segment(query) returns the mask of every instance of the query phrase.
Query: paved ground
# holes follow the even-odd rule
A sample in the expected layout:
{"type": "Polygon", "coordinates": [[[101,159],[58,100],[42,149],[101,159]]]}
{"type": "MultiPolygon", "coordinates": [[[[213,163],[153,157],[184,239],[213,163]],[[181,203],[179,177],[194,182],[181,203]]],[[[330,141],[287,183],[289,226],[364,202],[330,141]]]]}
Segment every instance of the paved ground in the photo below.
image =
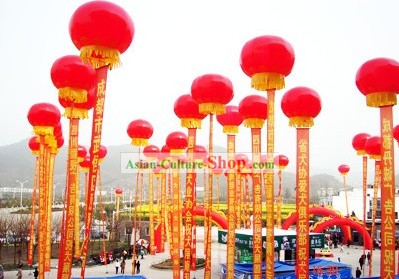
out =
{"type": "MultiPolygon", "coordinates": [[[[151,279],[172,278],[172,271],[157,270],[150,268],[151,264],[162,261],[170,257],[168,253],[159,253],[153,256],[147,254],[144,259],[140,260],[141,266],[141,274],[151,279]]],[[[328,260],[337,261],[340,257],[341,262],[352,266],[352,274],[359,265],[358,262],[360,256],[363,252],[363,248],[358,246],[351,246],[349,249],[345,246],[344,252],[340,252],[340,248],[332,249],[334,256],[333,258],[325,258],[328,260]]],[[[220,264],[226,262],[226,245],[217,243],[217,238],[213,233],[212,255],[212,278],[220,278],[220,264]]],[[[97,276],[107,276],[111,277],[115,275],[115,269],[113,264],[105,266],[86,267],[86,277],[97,276]]],[[[374,250],[373,259],[373,272],[372,276],[378,276],[380,267],[380,250],[374,250]]],[[[57,260],[52,260],[52,269],[50,273],[46,275],[46,278],[56,278],[57,270],[57,260]]],[[[202,269],[192,273],[191,278],[203,278],[204,269],[202,269]]],[[[33,278],[33,276],[29,270],[23,270],[23,279],[33,278]]],[[[5,273],[5,278],[16,278],[16,271],[9,271],[5,273]]],[[[74,268],[72,271],[72,277],[80,277],[80,268],[74,268]]],[[[127,260],[127,262],[125,274],[131,274],[131,260],[127,260]]],[[[203,256],[203,243],[199,242],[198,245],[198,254],[203,256]]],[[[368,276],[368,266],[366,266],[362,276],[368,276]]],[[[398,254],[396,254],[396,259],[398,258],[398,254]]]]}

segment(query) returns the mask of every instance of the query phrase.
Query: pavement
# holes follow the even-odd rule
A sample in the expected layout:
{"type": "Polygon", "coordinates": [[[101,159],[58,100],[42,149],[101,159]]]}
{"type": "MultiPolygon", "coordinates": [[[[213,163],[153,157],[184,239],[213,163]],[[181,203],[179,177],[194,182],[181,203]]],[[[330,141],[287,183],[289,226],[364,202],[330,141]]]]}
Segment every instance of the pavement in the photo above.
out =
{"type": "MultiPolygon", "coordinates": [[[[150,279],[155,278],[172,278],[172,270],[159,270],[151,268],[152,264],[160,262],[170,258],[168,251],[163,253],[158,253],[155,255],[145,255],[143,259],[139,259],[141,264],[141,274],[150,279]]],[[[359,266],[358,259],[363,253],[363,247],[353,245],[349,248],[345,247],[342,253],[339,248],[331,249],[335,257],[324,258],[327,260],[336,261],[340,261],[351,266],[353,277],[357,266],[359,266]]],[[[226,262],[226,245],[217,243],[217,228],[212,234],[212,274],[211,278],[220,278],[220,264],[226,262]]],[[[111,277],[116,276],[114,264],[112,263],[108,265],[88,266],[86,269],[85,278],[102,276],[100,277],[111,277]]],[[[373,271],[372,276],[379,276],[380,264],[380,250],[373,250],[373,271]]],[[[51,264],[52,268],[50,272],[44,277],[50,279],[57,278],[57,259],[52,259],[51,264]]],[[[204,268],[191,273],[191,278],[204,278],[204,268]]],[[[126,265],[125,274],[128,275],[132,274],[132,260],[127,260],[126,265]]],[[[203,242],[197,242],[197,251],[199,256],[204,255],[204,247],[203,242]]],[[[33,278],[33,270],[23,270],[23,279],[33,278]]],[[[12,278],[16,278],[16,271],[5,271],[5,279],[12,278]]],[[[72,277],[80,278],[80,268],[72,268],[72,277]]],[[[362,273],[362,277],[368,277],[368,267],[366,264],[362,273]]],[[[396,253],[396,259],[398,259],[398,250],[396,253]]]]}

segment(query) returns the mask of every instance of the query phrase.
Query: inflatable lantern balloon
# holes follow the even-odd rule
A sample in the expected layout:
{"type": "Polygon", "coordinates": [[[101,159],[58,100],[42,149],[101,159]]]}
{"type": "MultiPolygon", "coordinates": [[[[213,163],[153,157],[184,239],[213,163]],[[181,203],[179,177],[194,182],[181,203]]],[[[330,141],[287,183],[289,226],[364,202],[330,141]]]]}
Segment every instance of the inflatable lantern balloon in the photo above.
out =
{"type": "MultiPolygon", "coordinates": [[[[276,205],[277,207],[277,220],[276,222],[277,228],[281,228],[281,220],[282,218],[281,213],[282,193],[282,170],[288,165],[289,161],[288,157],[284,155],[281,154],[274,157],[274,164],[278,169],[278,189],[276,205]]],[[[267,161],[267,156],[266,155],[266,159],[267,161]]]]}
{"type": "Polygon", "coordinates": [[[237,134],[238,132],[238,127],[242,124],[244,120],[241,115],[239,111],[238,106],[230,105],[226,105],[228,106],[225,106],[226,111],[224,114],[220,114],[216,116],[216,118],[219,123],[219,124],[223,126],[223,132],[229,135],[230,134],[237,134]]]}
{"type": "Polygon", "coordinates": [[[87,93],[95,86],[96,76],[96,72],[91,66],[84,64],[82,60],[79,56],[71,55],[67,55],[56,60],[51,67],[51,79],[55,87],[59,90],[58,95],[59,98],[76,103],[82,103],[87,101],[87,93]]]}
{"type": "Polygon", "coordinates": [[[166,140],[166,144],[169,149],[171,155],[180,155],[184,152],[187,147],[188,143],[188,139],[185,133],[178,131],[174,131],[176,132],[172,132],[167,136],[166,140]]]}
{"type": "Polygon", "coordinates": [[[28,145],[33,155],[38,156],[39,154],[40,149],[40,145],[38,136],[34,136],[29,139],[28,145]]]}
{"type": "Polygon", "coordinates": [[[399,145],[399,125],[396,125],[393,129],[393,137],[397,142],[399,145]]]}
{"type": "Polygon", "coordinates": [[[343,183],[345,195],[346,205],[346,216],[350,217],[349,216],[349,211],[348,198],[347,189],[346,176],[350,169],[351,168],[347,165],[343,164],[338,167],[338,171],[339,171],[343,178],[343,183]]]}
{"type": "Polygon", "coordinates": [[[60,123],[61,113],[57,107],[48,103],[39,103],[34,105],[29,109],[27,117],[29,122],[33,127],[34,133],[38,136],[40,145],[39,152],[39,179],[39,208],[38,231],[43,232],[38,234],[38,257],[39,277],[44,278],[44,273],[50,267],[45,265],[50,258],[51,253],[51,249],[46,249],[48,236],[46,232],[48,227],[52,227],[50,222],[50,226],[46,223],[51,221],[48,217],[48,205],[53,202],[49,198],[50,185],[53,185],[53,181],[49,181],[49,177],[54,177],[50,173],[51,168],[50,163],[50,149],[57,145],[54,136],[54,128],[60,123]]]}
{"type": "Polygon", "coordinates": [[[122,195],[123,191],[122,189],[118,188],[115,190],[116,200],[116,224],[119,220],[119,215],[120,203],[120,199],[122,195]]]}
{"type": "Polygon", "coordinates": [[[143,146],[147,146],[149,138],[153,135],[153,126],[147,121],[142,119],[138,119],[133,121],[128,125],[127,132],[128,134],[131,139],[131,145],[139,147],[143,146]]]}
{"type": "Polygon", "coordinates": [[[305,87],[296,87],[287,91],[284,95],[281,102],[281,107],[283,112],[289,119],[289,126],[296,127],[297,133],[297,142],[296,189],[296,202],[298,215],[298,219],[296,223],[297,240],[296,273],[298,278],[310,278],[309,269],[309,205],[309,141],[309,129],[314,124],[313,119],[321,112],[321,101],[317,92],[311,88],[305,87]]]}
{"type": "Polygon", "coordinates": [[[78,145],[78,161],[79,163],[83,161],[84,161],[85,157],[86,159],[87,152],[86,147],[82,145],[78,145]]]}
{"type": "Polygon", "coordinates": [[[69,32],[73,43],[80,52],[80,57],[87,63],[91,64],[93,68],[97,68],[108,65],[110,69],[117,67],[120,63],[119,55],[125,52],[130,45],[133,39],[135,31],[133,21],[127,12],[119,6],[113,3],[106,1],[90,1],[80,6],[73,14],[69,24],[69,32]]]}
{"type": "Polygon", "coordinates": [[[380,276],[383,278],[391,277],[395,272],[395,243],[390,240],[395,233],[395,182],[393,137],[392,133],[393,127],[393,117],[392,106],[396,105],[397,101],[397,94],[399,91],[399,63],[393,59],[387,58],[376,58],[367,61],[361,65],[356,74],[356,85],[361,93],[366,96],[366,102],[367,106],[380,108],[380,135],[383,143],[381,152],[382,156],[381,161],[382,184],[381,191],[381,219],[386,220],[381,227],[381,251],[382,249],[380,276]]]}
{"type": "MultiPolygon", "coordinates": [[[[195,257],[196,257],[193,247],[197,247],[193,241],[197,240],[192,237],[193,233],[193,226],[195,226],[195,213],[194,209],[195,201],[195,192],[196,174],[191,164],[190,167],[186,171],[186,193],[185,214],[186,225],[184,239],[184,255],[185,255],[183,267],[183,277],[187,278],[190,277],[191,263],[196,261],[195,257]],[[192,257],[192,252],[194,253],[194,257],[192,257]],[[187,215],[190,218],[186,218],[187,215]]],[[[196,129],[201,127],[201,122],[207,115],[199,112],[199,105],[193,98],[191,94],[186,94],[179,97],[174,104],[174,111],[177,117],[181,118],[181,126],[188,129],[188,133],[187,138],[188,142],[187,149],[187,158],[189,162],[194,162],[194,150],[196,143],[196,129]]]]}
{"type": "MultiPolygon", "coordinates": [[[[252,150],[252,160],[254,164],[259,166],[261,150],[261,130],[267,117],[267,100],[265,97],[257,95],[249,95],[241,100],[238,107],[241,115],[244,120],[244,126],[251,128],[252,150]]],[[[262,191],[261,174],[259,168],[255,168],[253,171],[252,181],[253,187],[253,262],[254,278],[260,278],[262,275],[262,191]]],[[[266,221],[271,221],[267,219],[266,221]]]]}
{"type": "Polygon", "coordinates": [[[154,160],[158,159],[160,151],[159,147],[158,147],[155,145],[148,145],[143,148],[143,153],[146,158],[150,161],[154,161],[154,160]]]}
{"type": "MultiPolygon", "coordinates": [[[[370,136],[366,141],[364,146],[365,152],[369,155],[370,159],[375,159],[374,181],[374,185],[373,187],[374,191],[372,201],[372,222],[370,235],[374,237],[376,230],[375,223],[377,208],[378,193],[381,187],[381,157],[382,159],[381,150],[382,140],[380,136],[370,136]]],[[[371,261],[369,267],[369,275],[372,275],[373,261],[371,261]]],[[[373,248],[370,251],[371,256],[373,256],[373,248]]]]}

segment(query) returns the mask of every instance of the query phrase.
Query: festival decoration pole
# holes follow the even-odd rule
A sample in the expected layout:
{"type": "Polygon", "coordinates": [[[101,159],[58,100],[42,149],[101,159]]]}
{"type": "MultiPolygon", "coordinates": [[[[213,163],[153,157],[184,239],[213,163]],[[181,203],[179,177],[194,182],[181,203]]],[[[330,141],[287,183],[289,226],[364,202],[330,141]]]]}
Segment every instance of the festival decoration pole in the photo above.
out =
{"type": "Polygon", "coordinates": [[[313,125],[313,119],[318,115],[321,110],[321,101],[317,92],[312,89],[305,87],[296,87],[287,91],[284,95],[281,102],[281,107],[283,112],[289,119],[289,126],[296,127],[297,133],[297,150],[296,183],[296,210],[298,213],[298,219],[296,223],[296,275],[298,279],[306,279],[310,277],[309,266],[310,253],[309,228],[309,177],[309,130],[313,125]]]}
{"type": "MultiPolygon", "coordinates": [[[[247,42],[243,47],[241,52],[240,61],[241,68],[247,76],[251,77],[251,86],[257,90],[263,91],[267,92],[268,109],[267,122],[267,138],[266,149],[267,163],[272,164],[274,155],[274,137],[275,113],[274,109],[275,97],[275,91],[285,88],[285,77],[291,73],[295,58],[292,46],[285,40],[277,36],[266,35],[257,37],[247,42]]],[[[274,278],[274,173],[271,169],[265,173],[266,213],[266,261],[266,279],[270,279],[274,278]]]]}
{"type": "Polygon", "coordinates": [[[67,278],[71,277],[72,261],[74,256],[73,245],[75,239],[76,229],[76,220],[78,217],[76,210],[78,195],[79,172],[78,167],[78,145],[79,119],[88,118],[88,110],[94,107],[95,100],[94,89],[96,75],[95,70],[90,66],[83,63],[79,56],[67,55],[56,60],[53,64],[51,70],[51,78],[54,85],[58,90],[58,98],[60,103],[65,109],[63,116],[69,119],[69,136],[67,165],[66,206],[66,219],[62,230],[66,232],[61,239],[60,247],[64,247],[60,251],[59,255],[58,270],[58,276],[67,278]]]}
{"type": "MultiPolygon", "coordinates": [[[[122,195],[123,191],[122,189],[118,188],[115,190],[116,200],[116,209],[115,220],[117,224],[119,221],[120,202],[120,199],[122,195]]],[[[117,233],[118,235],[118,232],[117,233]]]]}
{"type": "MultiPolygon", "coordinates": [[[[376,225],[375,224],[377,208],[378,192],[380,191],[381,183],[381,137],[377,136],[369,136],[365,142],[364,148],[366,153],[370,156],[370,159],[375,159],[375,169],[373,190],[374,190],[372,201],[372,206],[371,227],[371,236],[373,240],[373,245],[374,245],[376,225]]],[[[373,268],[373,253],[374,247],[370,248],[371,261],[369,267],[369,276],[373,275],[372,274],[373,268]]]]}
{"type": "Polygon", "coordinates": [[[70,21],[69,28],[70,36],[76,48],[80,50],[80,56],[84,62],[91,65],[97,72],[97,86],[95,110],[93,112],[93,120],[91,142],[92,151],[90,154],[92,164],[89,171],[88,196],[88,202],[85,217],[85,238],[82,247],[82,261],[81,278],[84,279],[87,258],[88,246],[92,216],[98,168],[98,151],[101,143],[102,125],[106,88],[107,70],[115,68],[120,65],[119,55],[127,50],[133,40],[134,32],[134,24],[127,12],[117,5],[107,1],[91,1],[82,5],[74,12],[70,21]]]}
{"type": "MultiPolygon", "coordinates": [[[[180,176],[179,174],[181,161],[178,157],[182,155],[188,145],[188,137],[182,132],[177,131],[169,134],[166,139],[166,144],[170,150],[171,160],[172,182],[172,194],[171,235],[172,257],[173,279],[180,279],[180,243],[181,221],[179,217],[181,214],[180,202],[181,198],[180,176]]],[[[190,267],[189,263],[187,267],[190,267]]],[[[189,259],[191,262],[191,257],[189,259]]]]}
{"type": "Polygon", "coordinates": [[[27,263],[30,267],[33,263],[33,257],[34,247],[35,233],[34,229],[35,217],[36,197],[38,185],[39,171],[39,161],[40,145],[38,136],[34,136],[32,137],[31,137],[28,144],[29,144],[29,148],[30,148],[33,155],[35,155],[35,166],[33,184],[32,203],[32,207],[29,228],[29,234],[30,238],[29,238],[27,258],[27,263]]]}
{"type": "MultiPolygon", "coordinates": [[[[199,105],[199,113],[207,115],[209,114],[210,118],[209,127],[209,156],[212,156],[213,152],[213,116],[225,113],[225,106],[232,100],[234,95],[232,82],[227,78],[221,75],[215,74],[205,74],[194,79],[194,80],[191,86],[191,94],[193,98],[199,105]]],[[[205,208],[206,216],[205,218],[206,222],[205,231],[206,229],[205,249],[205,269],[204,278],[209,279],[211,278],[211,221],[210,216],[212,208],[212,193],[213,177],[212,172],[209,172],[208,181],[208,201],[205,208]]]]}
{"type": "MultiPolygon", "coordinates": [[[[39,138],[40,147],[39,152],[39,214],[38,231],[42,232],[46,232],[47,228],[47,195],[46,197],[48,184],[46,182],[46,168],[47,164],[46,159],[48,151],[46,147],[45,138],[54,135],[54,127],[59,123],[61,116],[59,109],[54,105],[47,103],[37,103],[30,108],[27,117],[29,122],[33,127],[34,132],[39,138]]],[[[46,233],[38,233],[38,257],[39,279],[44,279],[45,269],[46,239],[46,233]]]]}
{"type": "Polygon", "coordinates": [[[267,118],[267,100],[265,97],[257,95],[249,95],[240,101],[239,106],[239,111],[244,121],[244,126],[250,128],[251,128],[252,150],[253,176],[252,174],[253,200],[253,213],[252,211],[253,219],[253,253],[252,251],[253,259],[253,277],[256,279],[262,278],[262,186],[260,169],[261,139],[261,130],[267,118]]]}
{"type": "MultiPolygon", "coordinates": [[[[137,119],[130,122],[127,128],[127,133],[131,140],[131,145],[137,147],[138,147],[138,155],[137,162],[141,164],[140,153],[140,148],[148,145],[149,140],[153,134],[153,126],[148,121],[141,119],[137,119]]],[[[132,256],[135,260],[136,254],[137,219],[138,195],[138,190],[139,184],[138,186],[139,177],[141,174],[141,168],[138,168],[136,175],[136,181],[135,208],[134,220],[133,231],[133,235],[132,256]]],[[[135,265],[136,261],[134,260],[132,262],[132,274],[135,274],[136,270],[135,265]]]]}
{"type": "Polygon", "coordinates": [[[281,224],[282,216],[281,212],[282,196],[282,172],[288,164],[289,160],[287,156],[281,154],[274,157],[274,164],[278,169],[278,191],[276,204],[277,216],[277,220],[276,224],[277,228],[281,228],[281,224]]]}
{"type": "Polygon", "coordinates": [[[207,115],[199,113],[199,106],[190,94],[186,94],[179,97],[174,104],[174,111],[177,117],[181,118],[181,126],[188,129],[187,140],[188,140],[187,149],[187,159],[189,164],[186,170],[186,194],[184,208],[185,206],[185,212],[184,216],[185,222],[185,228],[183,254],[183,279],[189,279],[192,265],[192,261],[196,262],[196,258],[192,258],[193,238],[193,227],[196,221],[195,218],[194,208],[196,193],[196,174],[195,169],[197,168],[193,165],[195,157],[196,135],[196,130],[201,128],[201,122],[207,115]]]}
{"type": "MultiPolygon", "coordinates": [[[[78,167],[78,173],[77,177],[76,190],[75,213],[75,217],[74,219],[75,223],[74,242],[74,258],[76,259],[80,259],[80,253],[81,255],[80,248],[80,214],[79,210],[80,200],[80,172],[78,167]]],[[[78,145],[78,164],[80,165],[85,160],[87,153],[86,147],[82,145],[78,145]]]]}
{"type": "MultiPolygon", "coordinates": [[[[146,157],[149,163],[150,167],[148,171],[149,181],[148,180],[149,188],[149,229],[150,241],[149,245],[150,249],[150,254],[155,256],[156,252],[155,247],[154,220],[154,171],[157,167],[151,167],[151,165],[156,164],[156,160],[157,160],[160,151],[158,147],[154,145],[148,145],[143,149],[143,153],[146,157]]],[[[158,208],[159,204],[157,204],[158,208]]]]}
{"type": "MultiPolygon", "coordinates": [[[[397,144],[399,144],[399,125],[395,125],[397,126],[393,127],[393,131],[392,134],[394,139],[396,140],[397,144]]],[[[397,266],[397,271],[399,274],[399,255],[398,253],[397,266]]]]}
{"type": "MultiPolygon", "coordinates": [[[[227,219],[228,226],[227,233],[227,257],[226,261],[227,267],[227,279],[234,279],[235,247],[235,240],[236,218],[235,214],[236,202],[236,170],[232,169],[226,169],[227,175],[227,212],[228,210],[227,219]]],[[[223,114],[217,115],[217,120],[223,127],[223,133],[227,134],[227,157],[228,161],[234,161],[235,155],[235,138],[239,131],[239,127],[242,123],[243,119],[239,111],[238,106],[226,105],[226,112],[223,114]]]]}
{"type": "Polygon", "coordinates": [[[343,178],[343,184],[345,196],[346,206],[346,215],[347,217],[351,216],[349,214],[348,195],[347,190],[346,176],[350,169],[351,168],[347,165],[343,164],[338,167],[338,170],[343,178]]]}
{"type": "Polygon", "coordinates": [[[395,181],[394,160],[393,137],[392,133],[393,127],[393,116],[392,107],[397,104],[397,99],[396,95],[399,91],[399,63],[393,59],[385,58],[376,58],[367,61],[361,65],[356,74],[356,85],[360,92],[366,96],[366,100],[367,106],[380,108],[380,134],[382,143],[381,148],[381,171],[382,175],[381,180],[381,219],[385,221],[381,225],[381,260],[380,275],[383,279],[395,277],[395,241],[392,240],[395,235],[395,181]]]}

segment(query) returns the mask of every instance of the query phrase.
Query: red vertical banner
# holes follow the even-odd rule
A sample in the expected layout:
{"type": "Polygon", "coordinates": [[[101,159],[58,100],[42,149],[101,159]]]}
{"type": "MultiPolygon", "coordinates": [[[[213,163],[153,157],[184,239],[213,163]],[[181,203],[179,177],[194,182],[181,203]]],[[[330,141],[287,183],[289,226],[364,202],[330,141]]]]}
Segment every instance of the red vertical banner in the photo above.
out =
{"type": "Polygon", "coordinates": [[[368,160],[367,156],[363,156],[362,159],[362,165],[363,181],[362,187],[363,185],[363,222],[365,226],[366,224],[367,215],[366,210],[367,192],[367,168],[368,160]]]}
{"type": "Polygon", "coordinates": [[[161,204],[160,208],[161,214],[161,225],[160,223],[161,229],[161,244],[159,248],[159,252],[164,252],[165,250],[164,244],[166,235],[166,219],[167,221],[166,214],[167,208],[166,204],[167,200],[166,195],[166,172],[165,170],[161,170],[161,204]]]}
{"type": "Polygon", "coordinates": [[[277,206],[276,211],[277,209],[277,220],[276,224],[277,228],[281,228],[281,218],[282,220],[281,211],[282,193],[281,194],[282,188],[282,173],[281,169],[279,169],[277,175],[278,173],[278,189],[276,205],[277,206]]]}
{"type": "MultiPolygon", "coordinates": [[[[261,176],[259,168],[255,167],[253,170],[252,180],[253,192],[253,278],[258,279],[262,278],[262,212],[262,189],[261,176]]],[[[251,128],[252,144],[252,157],[253,165],[258,166],[260,162],[261,144],[261,128],[251,128]]],[[[274,252],[274,245],[272,245],[273,249],[274,252]]]]}
{"type": "Polygon", "coordinates": [[[310,277],[309,270],[309,257],[310,253],[309,230],[309,128],[297,128],[297,149],[296,192],[296,209],[298,213],[298,217],[296,227],[297,236],[296,237],[296,275],[298,279],[307,279],[310,277]]]}
{"type": "Polygon", "coordinates": [[[40,157],[36,156],[35,161],[35,168],[33,185],[32,202],[31,216],[30,220],[29,229],[29,236],[30,236],[28,245],[27,262],[28,266],[33,264],[33,258],[34,246],[35,236],[34,227],[35,217],[36,199],[37,187],[38,183],[39,169],[39,158],[40,157]]]}
{"type": "MultiPolygon", "coordinates": [[[[52,147],[48,146],[47,149],[48,164],[47,173],[47,195],[46,193],[47,201],[47,214],[46,237],[46,244],[45,267],[45,271],[50,272],[51,249],[51,245],[52,241],[51,239],[52,225],[52,211],[53,189],[53,184],[54,178],[53,174],[54,170],[55,154],[58,148],[53,146],[52,147]]],[[[55,138],[52,144],[56,144],[55,138]]]]}
{"type": "Polygon", "coordinates": [[[194,194],[196,183],[196,174],[192,164],[190,164],[194,162],[194,150],[196,142],[196,128],[188,128],[188,139],[187,154],[189,165],[189,167],[186,172],[186,186],[185,209],[185,229],[183,253],[183,279],[190,279],[191,263],[192,260],[196,261],[197,260],[192,258],[192,229],[195,219],[193,219],[194,205],[194,194]]]}
{"type": "MultiPolygon", "coordinates": [[[[234,274],[235,252],[235,240],[236,218],[235,212],[236,204],[236,170],[232,169],[228,169],[227,178],[228,196],[227,207],[228,211],[227,220],[228,224],[227,237],[227,279],[234,279],[234,274]]],[[[227,134],[227,152],[228,160],[234,160],[235,156],[235,135],[227,134]]]]}
{"type": "Polygon", "coordinates": [[[239,169],[238,171],[237,169],[236,178],[236,204],[235,208],[236,216],[236,229],[241,229],[241,217],[242,195],[242,176],[239,169]]]}
{"type": "MultiPolygon", "coordinates": [[[[76,190],[75,199],[76,197],[75,206],[75,215],[74,219],[75,223],[74,228],[75,228],[74,235],[74,258],[79,259],[80,259],[80,252],[81,254],[80,247],[80,208],[79,210],[80,202],[80,180],[79,178],[80,174],[79,167],[78,165],[76,186],[76,190]]],[[[101,213],[102,215],[102,210],[101,213]]]]}
{"type": "Polygon", "coordinates": [[[251,219],[250,204],[251,200],[250,195],[250,191],[249,178],[253,176],[250,175],[252,175],[251,170],[247,169],[246,172],[247,172],[244,176],[244,191],[245,199],[244,197],[245,203],[245,227],[246,229],[250,229],[251,227],[251,222],[250,217],[251,219]]]}
{"type": "Polygon", "coordinates": [[[67,181],[66,204],[66,213],[65,226],[64,228],[65,232],[64,236],[61,240],[63,249],[59,254],[63,253],[63,258],[58,260],[58,278],[71,278],[71,273],[73,257],[73,249],[75,226],[76,190],[78,171],[78,140],[79,118],[70,118],[68,153],[67,181]]]}
{"type": "Polygon", "coordinates": [[[394,159],[393,137],[392,133],[393,125],[392,106],[381,106],[380,111],[381,147],[381,220],[385,220],[381,224],[381,263],[380,274],[381,278],[395,278],[395,182],[394,159]]]}
{"type": "Polygon", "coordinates": [[[174,168],[172,171],[172,212],[171,216],[172,222],[172,229],[171,233],[172,233],[171,237],[173,249],[172,259],[173,277],[175,279],[180,279],[180,229],[181,221],[179,217],[179,213],[180,209],[179,206],[180,202],[180,179],[179,170],[174,168]]]}
{"type": "MultiPolygon", "coordinates": [[[[377,208],[378,190],[379,192],[381,181],[381,163],[380,159],[376,160],[375,161],[375,167],[374,186],[374,191],[372,201],[372,213],[371,220],[372,218],[371,235],[374,240],[375,230],[375,223],[377,208]]],[[[370,249],[371,259],[371,261],[369,267],[369,276],[373,275],[372,274],[373,266],[373,249],[370,249]]]]}
{"type": "Polygon", "coordinates": [[[88,180],[87,199],[85,218],[85,237],[82,246],[82,261],[81,278],[84,278],[88,251],[88,245],[90,237],[90,230],[92,221],[94,198],[95,198],[96,182],[98,174],[99,155],[99,151],[101,143],[102,127],[106,89],[106,85],[108,66],[103,66],[103,67],[96,69],[97,75],[97,80],[96,103],[93,112],[93,116],[91,140],[90,156],[91,164],[89,170],[88,180]]]}
{"type": "MultiPolygon", "coordinates": [[[[45,140],[43,134],[38,137],[40,138],[39,165],[39,213],[38,232],[46,232],[47,226],[47,209],[46,188],[47,186],[45,173],[47,163],[46,162],[46,153],[45,140]]],[[[46,240],[46,233],[38,233],[38,261],[39,279],[44,279],[45,267],[46,240]]]]}
{"type": "MultiPolygon", "coordinates": [[[[266,256],[265,261],[266,271],[266,279],[270,279],[274,278],[274,229],[275,225],[274,208],[274,169],[267,169],[265,173],[265,185],[266,207],[266,256]]],[[[274,161],[274,132],[275,114],[274,110],[275,106],[275,89],[268,89],[267,92],[267,131],[266,154],[267,165],[273,165],[274,161]]]]}
{"type": "Polygon", "coordinates": [[[149,223],[150,245],[150,253],[151,255],[155,255],[155,245],[154,226],[154,176],[153,172],[150,171],[148,175],[149,176],[148,180],[149,188],[149,223]]]}

